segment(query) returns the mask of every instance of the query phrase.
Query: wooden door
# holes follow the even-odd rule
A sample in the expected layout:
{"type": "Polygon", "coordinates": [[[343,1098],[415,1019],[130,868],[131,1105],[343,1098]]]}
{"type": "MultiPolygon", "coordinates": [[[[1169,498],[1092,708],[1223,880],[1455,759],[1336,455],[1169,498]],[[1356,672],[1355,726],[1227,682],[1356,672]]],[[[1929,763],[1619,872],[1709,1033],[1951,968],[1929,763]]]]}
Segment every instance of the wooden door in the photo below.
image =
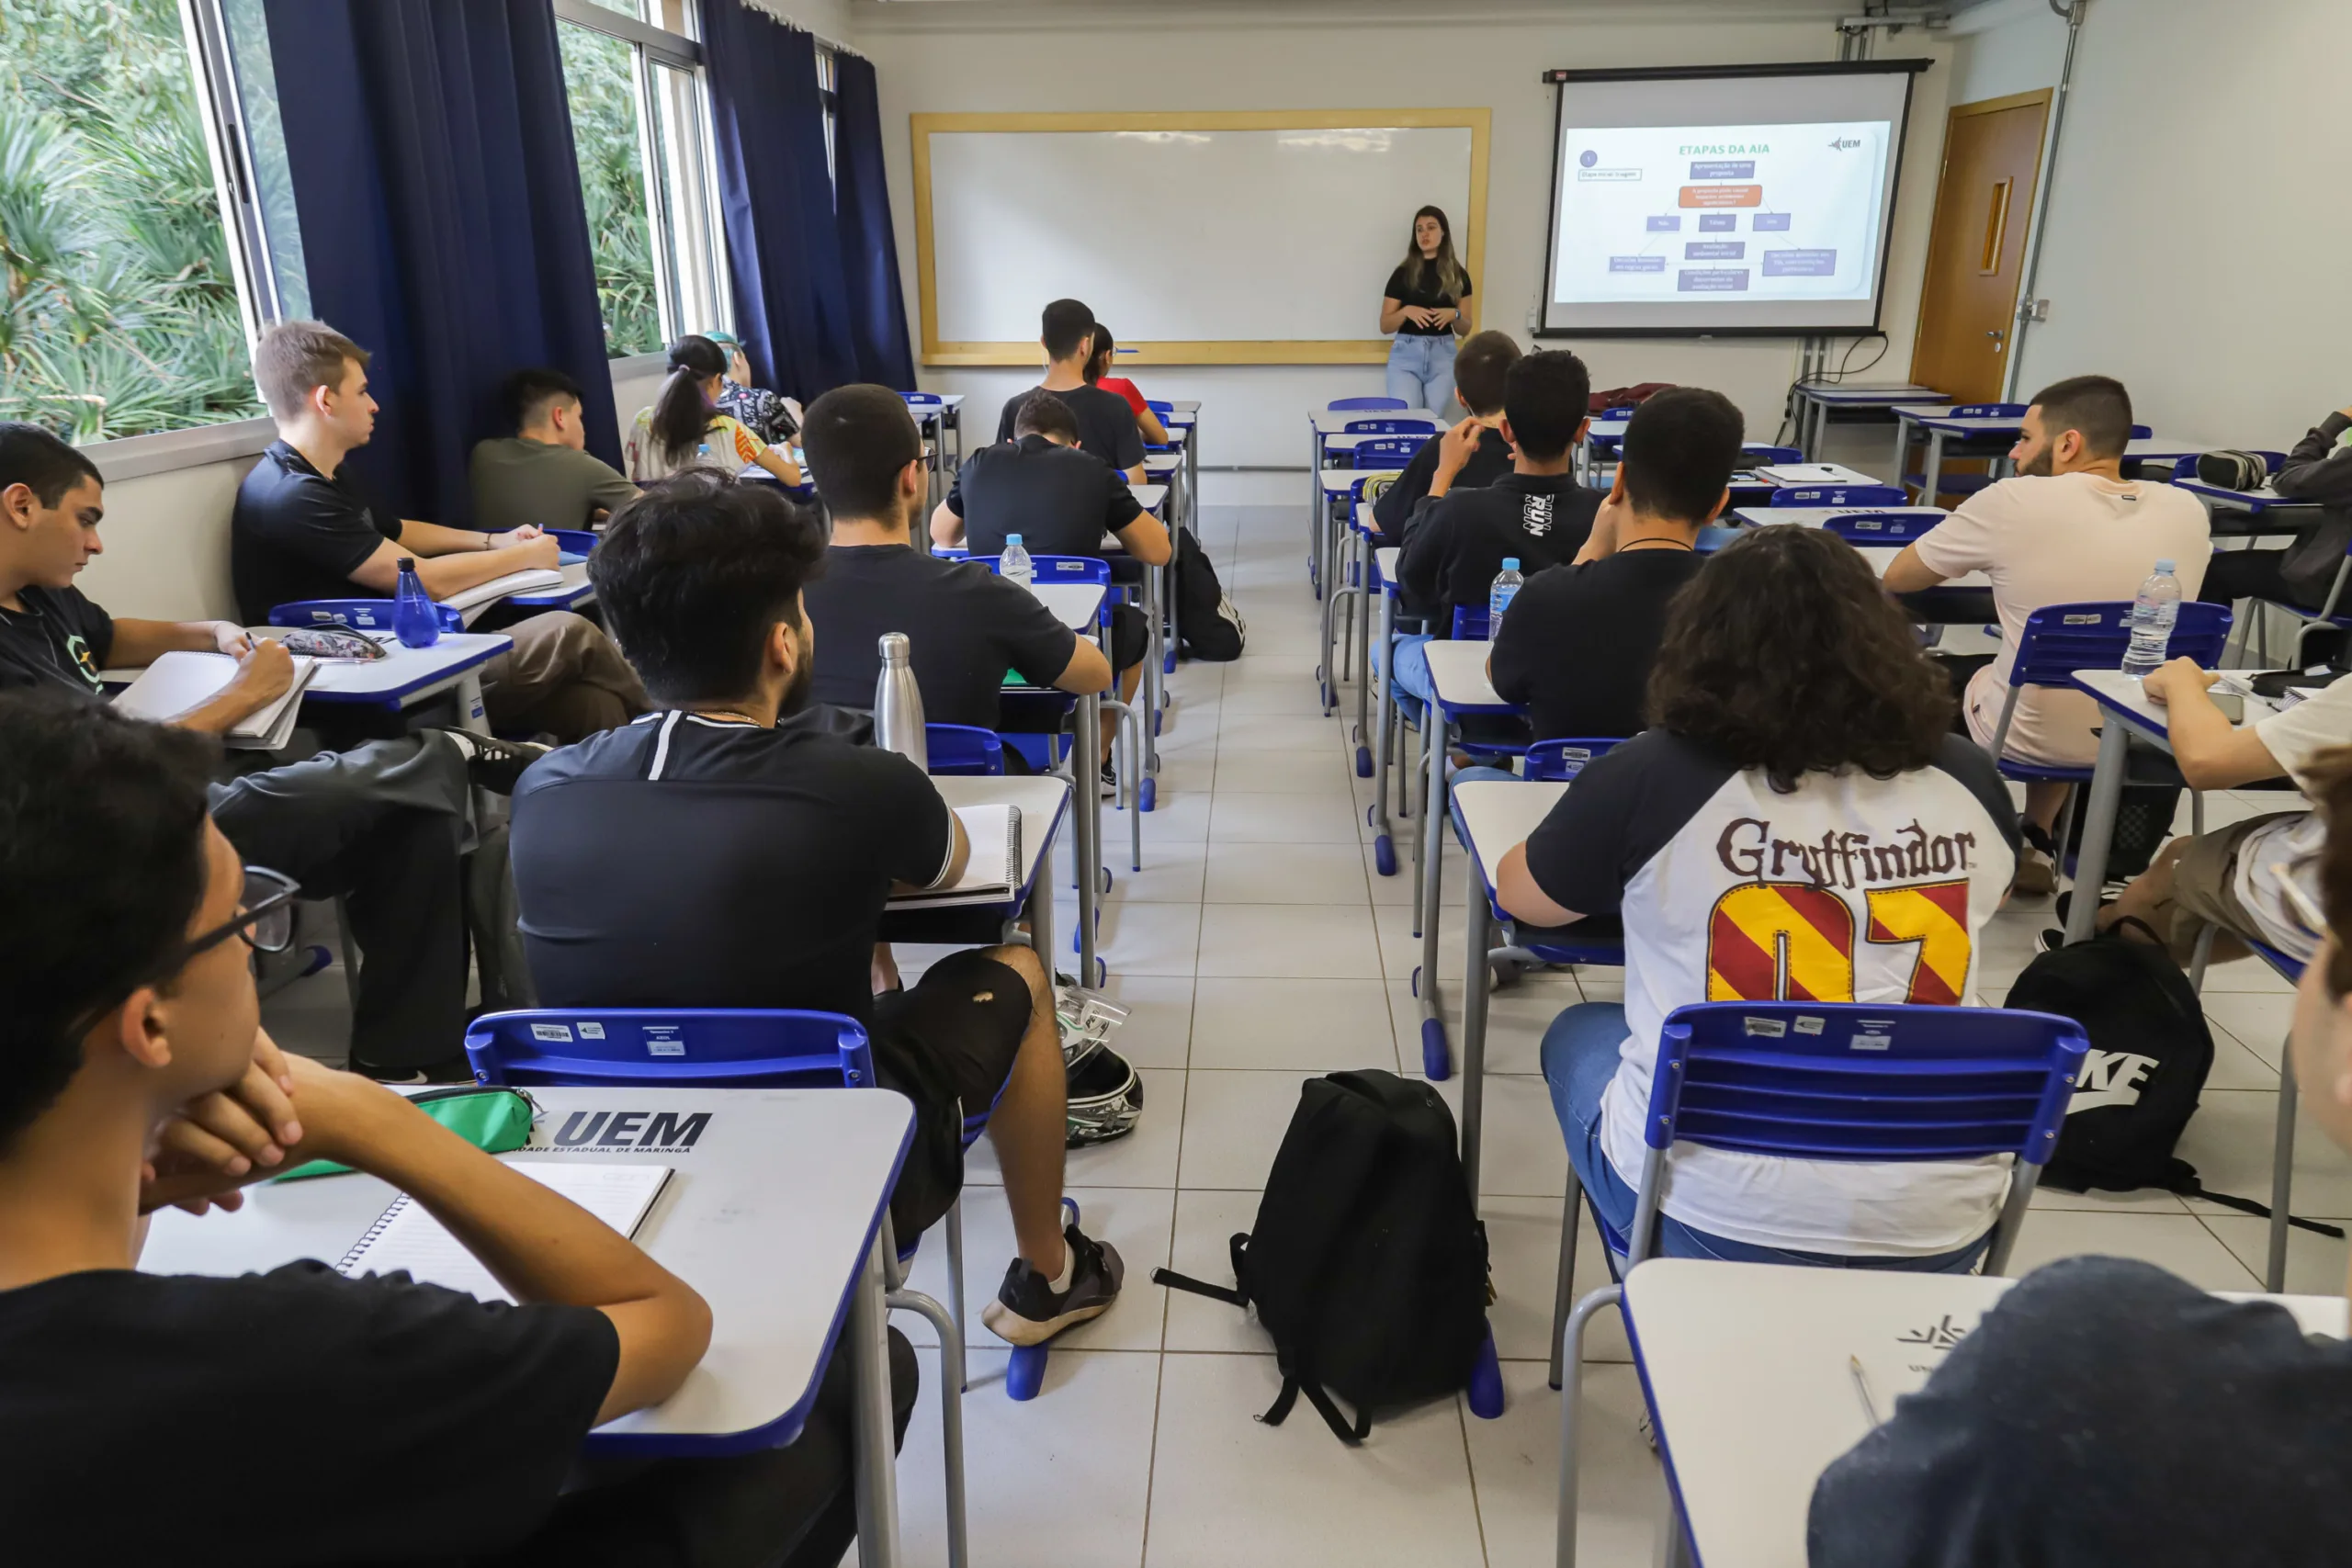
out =
{"type": "Polygon", "coordinates": [[[1950,116],[1911,375],[1916,383],[1942,389],[1962,403],[1997,400],[2006,372],[2051,93],[2046,89],[1952,107],[1950,116]]]}

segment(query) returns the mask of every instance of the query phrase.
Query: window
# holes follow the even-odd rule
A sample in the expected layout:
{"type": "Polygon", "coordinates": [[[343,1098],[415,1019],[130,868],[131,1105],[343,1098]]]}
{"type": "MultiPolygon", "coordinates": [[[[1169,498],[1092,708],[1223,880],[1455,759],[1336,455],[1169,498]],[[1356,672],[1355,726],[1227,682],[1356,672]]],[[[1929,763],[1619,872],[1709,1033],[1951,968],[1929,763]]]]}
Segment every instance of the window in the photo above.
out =
{"type": "Polygon", "coordinates": [[[256,307],[242,299],[208,121],[209,90],[200,83],[190,28],[176,0],[0,0],[0,418],[33,419],[83,443],[253,417],[262,412],[249,367],[247,333],[256,307]]]}
{"type": "Polygon", "coordinates": [[[838,178],[835,154],[839,112],[837,56],[831,46],[820,44],[815,51],[829,176],[837,187],[838,178]]]}
{"type": "Polygon", "coordinates": [[[560,48],[607,343],[612,357],[654,352],[684,333],[725,327],[728,318],[723,241],[712,193],[716,187],[693,9],[684,0],[556,0],[560,48]]]}

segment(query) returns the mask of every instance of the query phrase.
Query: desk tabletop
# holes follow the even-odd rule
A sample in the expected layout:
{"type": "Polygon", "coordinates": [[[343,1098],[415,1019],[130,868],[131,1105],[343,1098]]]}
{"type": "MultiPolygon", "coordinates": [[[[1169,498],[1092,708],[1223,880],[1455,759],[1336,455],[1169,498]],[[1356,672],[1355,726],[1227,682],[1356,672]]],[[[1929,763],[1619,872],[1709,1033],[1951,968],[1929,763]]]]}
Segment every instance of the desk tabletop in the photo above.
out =
{"type": "Polygon", "coordinates": [[[1351,493],[1356,486],[1368,479],[1382,478],[1394,479],[1401,475],[1402,468],[1348,469],[1326,468],[1319,471],[1322,491],[1328,495],[1351,493]]]}
{"type": "Polygon", "coordinates": [[[1166,501],[1170,487],[1164,484],[1146,483],[1138,485],[1130,485],[1131,491],[1138,504],[1144,511],[1156,513],[1166,501]]]}
{"type": "MultiPolygon", "coordinates": [[[[1056,777],[1008,776],[934,776],[931,783],[949,807],[1000,804],[1014,806],[1022,815],[1023,887],[1005,902],[1015,907],[1024,901],[1042,858],[1058,830],[1071,794],[1067,781],[1056,777]]],[[[942,904],[919,898],[893,899],[886,905],[886,911],[967,911],[976,906],[942,904]]]]}
{"type": "Polygon", "coordinates": [[[1196,414],[1202,406],[1198,400],[1168,400],[1173,412],[1181,416],[1196,414]]]}
{"type": "Polygon", "coordinates": [[[570,609],[595,595],[589,580],[587,563],[583,560],[562,566],[560,570],[564,581],[558,586],[515,593],[474,607],[464,613],[471,625],[471,618],[492,604],[503,603],[514,605],[554,609],[570,609]]]}
{"type": "MultiPolygon", "coordinates": [[[[1868,1428],[1849,1361],[1861,1360],[1882,1417],[1890,1413],[1898,1395],[1916,1391],[1945,1356],[2015,1282],[2007,1279],[1877,1270],[1838,1270],[1659,1258],[1630,1270],[1624,1282],[1627,1325],[1690,1529],[1694,1558],[1713,1568],[1804,1568],[1806,1519],[1814,1485],[1826,1468],[1864,1437],[1868,1428]]],[[[2341,1297],[2262,1297],[2229,1292],[2227,1300],[2274,1300],[2292,1313],[2306,1331],[2343,1337],[2346,1329],[2346,1302],[2341,1297]]]]}
{"type": "Polygon", "coordinates": [[[1044,583],[1032,585],[1032,592],[1059,617],[1064,625],[1073,630],[1091,630],[1096,623],[1102,600],[1107,592],[1105,585],[1094,583],[1044,583]]]}
{"type": "Polygon", "coordinates": [[[1393,591],[1401,553],[1401,547],[1377,548],[1374,553],[1375,567],[1384,587],[1393,591]]]}
{"type": "MultiPolygon", "coordinates": [[[[2169,750],[2166,706],[2148,700],[2140,680],[2125,674],[2118,668],[2073,671],[2071,680],[2103,708],[2120,716],[2132,731],[2169,750]]],[[[2255,723],[2279,711],[2277,702],[2257,695],[2232,672],[2224,672],[2214,689],[2238,697],[2242,703],[2241,725],[2255,723]]]]}
{"type": "Polygon", "coordinates": [[[1442,423],[1435,413],[1422,409],[1364,409],[1361,410],[1318,410],[1310,412],[1310,423],[1317,433],[1325,435],[1345,434],[1350,423],[1360,421],[1381,420],[1397,421],[1425,425],[1434,430],[1442,423]]]}
{"type": "Polygon", "coordinates": [[[1525,841],[1570,786],[1568,781],[1534,781],[1466,780],[1453,785],[1453,799],[1459,809],[1472,856],[1492,894],[1492,872],[1512,847],[1525,841]]]}
{"type": "Polygon", "coordinates": [[[1798,382],[1793,389],[1802,397],[1815,401],[1861,406],[1889,406],[1905,403],[1933,403],[1942,400],[1951,407],[1941,390],[1915,384],[1879,383],[1798,382]]]}
{"type": "Polygon", "coordinates": [[[2317,503],[2281,496],[2268,484],[2253,491],[2239,491],[2207,483],[2192,477],[2171,480],[2175,487],[2197,495],[2229,510],[2259,513],[2274,509],[2300,509],[2314,507],[2317,503]]]}
{"type": "Polygon", "coordinates": [[[1834,516],[1862,514],[1940,519],[1950,513],[1940,507],[1907,505],[1881,507],[1781,507],[1745,505],[1730,509],[1733,516],[1745,525],[1755,526],[1783,525],[1822,527],[1834,516]]]}
{"type": "MultiPolygon", "coordinates": [[[[388,649],[388,659],[370,661],[320,660],[303,694],[304,702],[347,703],[379,703],[401,700],[440,688],[511,648],[513,640],[503,633],[444,632],[436,642],[424,649],[408,649],[389,633],[372,637],[388,649]]],[[[288,627],[247,627],[252,637],[283,637],[288,627]]]]}
{"type": "Polygon", "coordinates": [[[1521,706],[1502,701],[1491,685],[1485,668],[1493,645],[1487,640],[1432,640],[1425,646],[1430,675],[1432,690],[1440,705],[1450,714],[1463,712],[1521,712],[1521,706]]]}
{"type": "MultiPolygon", "coordinates": [[[[913,1129],[911,1102],[888,1090],[533,1088],[537,1111],[528,1147],[504,1157],[516,1164],[579,1158],[671,1166],[674,1172],[635,1236],[641,1248],[703,1294],[714,1312],[713,1343],[700,1364],[671,1400],[603,1426],[588,1440],[596,1447],[640,1451],[730,1451],[788,1442],[808,1413],[913,1129]],[[568,1132],[605,1126],[601,1138],[574,1151],[559,1143],[568,1132]],[[627,1122],[645,1129],[634,1138],[615,1139],[627,1122]]],[[[147,1272],[230,1276],[310,1258],[334,1263],[361,1236],[396,1194],[377,1178],[355,1174],[248,1189],[243,1209],[198,1218],[173,1210],[156,1214],[139,1266],[147,1272]]]]}
{"type": "Polygon", "coordinates": [[[1951,410],[1961,405],[1945,402],[1893,405],[1891,412],[1900,420],[1951,434],[1987,434],[2019,432],[2022,428],[2022,416],[1985,416],[1954,417],[1951,410]]]}

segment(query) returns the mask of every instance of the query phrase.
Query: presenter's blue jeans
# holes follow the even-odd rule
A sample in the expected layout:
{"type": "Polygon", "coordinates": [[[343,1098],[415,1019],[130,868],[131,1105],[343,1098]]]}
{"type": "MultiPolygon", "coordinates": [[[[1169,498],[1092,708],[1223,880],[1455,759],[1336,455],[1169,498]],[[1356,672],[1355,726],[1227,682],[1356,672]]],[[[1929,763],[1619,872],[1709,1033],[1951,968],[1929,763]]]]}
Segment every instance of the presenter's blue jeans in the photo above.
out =
{"type": "Polygon", "coordinates": [[[1393,339],[1385,374],[1385,389],[1388,396],[1402,399],[1408,407],[1427,409],[1449,420],[1456,411],[1454,372],[1455,341],[1453,335],[1418,335],[1399,333],[1393,339]]]}
{"type": "MultiPolygon", "coordinates": [[[[1584,1003],[1564,1010],[1547,1029],[1541,1048],[1542,1064],[1573,1166],[1589,1200],[1611,1229],[1622,1237],[1630,1231],[1636,1207],[1636,1191],[1612,1168],[1601,1145],[1601,1098],[1618,1066],[1620,1046],[1628,1033],[1624,1009],[1618,1003],[1584,1003]]],[[[1948,1254],[1913,1258],[1824,1255],[1748,1244],[1704,1233],[1662,1213],[1657,1256],[1856,1269],[1950,1273],[1968,1273],[1989,1242],[1989,1235],[1948,1254]]]]}

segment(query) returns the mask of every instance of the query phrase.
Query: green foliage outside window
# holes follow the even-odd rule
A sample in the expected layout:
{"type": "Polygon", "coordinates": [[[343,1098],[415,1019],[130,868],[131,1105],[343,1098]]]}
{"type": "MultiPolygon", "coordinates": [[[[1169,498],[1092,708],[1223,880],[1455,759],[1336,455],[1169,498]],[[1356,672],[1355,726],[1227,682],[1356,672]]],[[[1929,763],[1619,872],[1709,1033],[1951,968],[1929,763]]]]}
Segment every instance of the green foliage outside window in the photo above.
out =
{"type": "Polygon", "coordinates": [[[616,357],[658,351],[662,345],[643,169],[640,158],[633,48],[625,41],[566,23],[558,31],[609,356],[616,357]]]}

